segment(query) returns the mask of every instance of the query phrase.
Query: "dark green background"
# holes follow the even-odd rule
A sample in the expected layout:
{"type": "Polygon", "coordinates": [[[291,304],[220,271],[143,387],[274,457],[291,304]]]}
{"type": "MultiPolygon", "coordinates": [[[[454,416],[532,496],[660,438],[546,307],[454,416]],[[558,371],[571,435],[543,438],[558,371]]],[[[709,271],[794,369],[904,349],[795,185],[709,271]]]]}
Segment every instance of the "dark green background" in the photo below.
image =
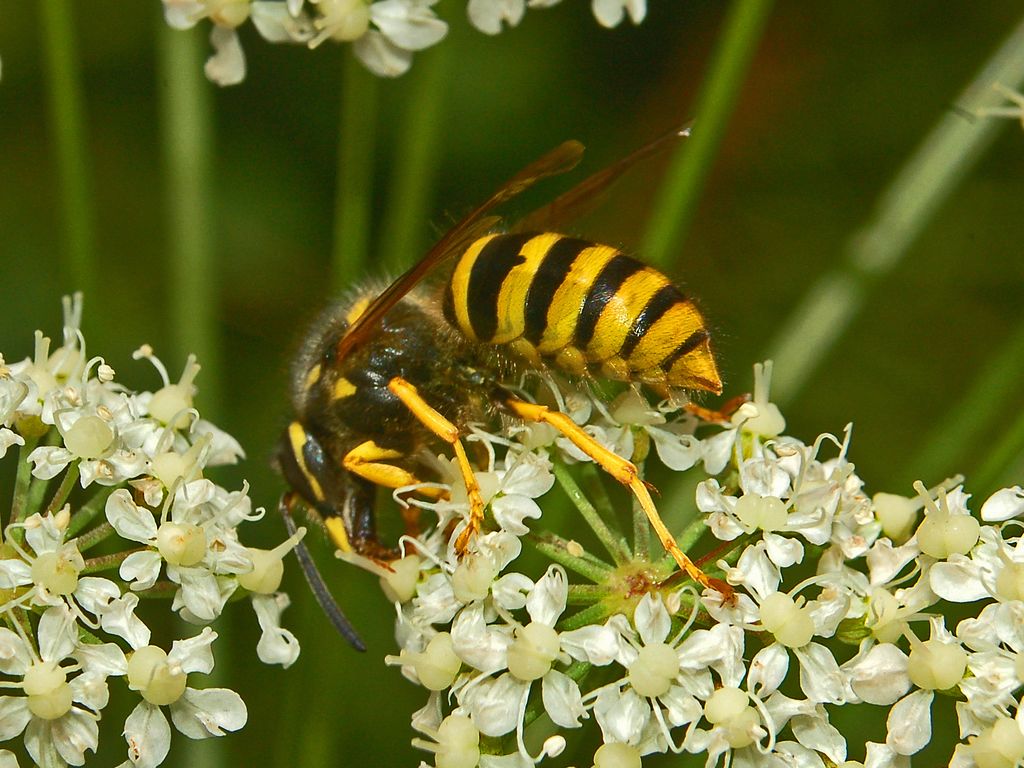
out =
{"type": "MultiPolygon", "coordinates": [[[[702,303],[716,338],[729,394],[751,388],[750,366],[765,355],[773,334],[815,279],[839,262],[849,235],[867,220],[882,189],[1018,19],[1019,2],[779,3],[772,12],[684,246],[671,270],[702,303]]],[[[460,1],[438,6],[452,25],[450,39],[417,57],[409,76],[377,83],[373,231],[385,233],[388,189],[418,72],[433,56],[448,55],[442,133],[431,166],[436,179],[421,234],[423,244],[516,169],[562,139],[579,138],[590,148],[584,167],[595,170],[689,117],[728,6],[703,0],[652,0],[644,25],[609,31],[597,26],[583,0],[567,0],[555,9],[529,11],[520,27],[493,39],[468,28],[460,1]]],[[[211,212],[217,268],[216,314],[223,359],[222,403],[199,400],[250,452],[244,466],[215,476],[228,486],[249,478],[255,502],[272,508],[282,487],[266,462],[287,415],[285,366],[306,322],[330,296],[329,264],[342,64],[349,52],[328,43],[316,51],[266,44],[248,28],[241,34],[250,69],[244,84],[212,91],[215,125],[211,212]]],[[[974,378],[1021,324],[1024,132],[1008,121],[1004,132],[891,275],[869,287],[864,308],[786,412],[790,432],[806,440],[855,422],[852,457],[870,489],[910,493],[907,468],[974,378]]],[[[139,388],[154,388],[158,381],[129,355],[142,341],[152,343],[176,376],[182,364],[167,317],[174,289],[166,263],[168,235],[158,102],[163,83],[155,61],[163,14],[157,2],[72,2],[84,97],[99,259],[83,325],[91,354],[104,354],[121,379],[139,388]]],[[[392,649],[391,610],[367,575],[328,561],[326,548],[317,550],[326,574],[371,649],[361,657],[334,637],[294,573],[288,575],[295,605],[284,617],[303,642],[303,655],[290,671],[265,668],[254,660],[255,621],[247,606],[236,606],[219,649],[220,682],[242,693],[251,713],[244,732],[191,750],[177,737],[170,760],[177,765],[417,765],[407,718],[426,698],[380,660],[392,649]]],[[[6,1],[0,25],[0,348],[10,362],[30,353],[33,329],[59,333],[59,296],[77,287],[68,279],[38,11],[34,3],[6,1]]],[[[577,233],[635,249],[659,178],[659,162],[640,168],[577,233]]],[[[1017,390],[948,466],[935,466],[925,482],[977,467],[1021,407],[1017,390]]],[[[118,722],[126,714],[124,697],[116,697],[103,725],[101,765],[122,759],[118,722]]],[[[273,513],[257,528],[264,546],[282,538],[282,527],[273,513]]],[[[535,201],[562,187],[554,181],[535,201]]]]}

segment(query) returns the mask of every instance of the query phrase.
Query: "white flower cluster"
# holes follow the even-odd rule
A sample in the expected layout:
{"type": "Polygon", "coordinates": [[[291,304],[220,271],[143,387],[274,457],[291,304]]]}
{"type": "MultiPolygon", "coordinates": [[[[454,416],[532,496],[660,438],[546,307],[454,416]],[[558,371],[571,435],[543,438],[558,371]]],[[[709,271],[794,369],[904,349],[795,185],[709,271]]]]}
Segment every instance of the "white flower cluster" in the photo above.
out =
{"type": "MultiPolygon", "coordinates": [[[[230,492],[203,476],[207,467],[236,462],[243,452],[234,439],[201,417],[193,406],[193,380],[200,368],[191,357],[176,383],[146,346],[135,355],[152,361],[163,381],[155,392],[133,393],[116,382],[113,369],[100,357],[88,358],[80,329],[81,296],[65,300],[63,344],[56,348],[37,330],[34,356],[8,366],[0,356],[0,459],[17,445],[19,458],[14,499],[0,544],[0,684],[18,695],[0,696],[0,743],[23,737],[24,747],[34,762],[44,766],[82,765],[98,744],[100,717],[109,700],[108,679],[119,678],[140,700],[122,727],[129,748],[125,766],[159,766],[170,749],[171,729],[164,710],[177,730],[193,739],[219,736],[242,727],[248,718],[243,700],[228,689],[190,687],[214,668],[212,645],[218,634],[207,626],[220,615],[232,594],[247,590],[263,632],[256,651],[261,661],[289,666],[300,652],[295,637],[278,622],[289,598],[281,592],[282,558],[302,534],[269,552],[241,544],[237,527],[264,514],[253,510],[246,488],[230,492]],[[204,627],[189,638],[157,641],[137,611],[143,598],[147,599],[142,614],[168,606],[187,622],[204,627]]],[[[12,752],[0,751],[0,765],[16,765],[12,752]]]]}
{"type": "MultiPolygon", "coordinates": [[[[212,22],[210,39],[215,51],[204,67],[208,78],[218,85],[234,85],[244,80],[246,69],[245,58],[236,30],[249,19],[267,42],[301,44],[314,48],[327,40],[352,43],[354,53],[367,68],[378,76],[395,77],[405,73],[411,66],[413,53],[437,44],[447,35],[448,24],[432,10],[438,0],[163,0],[166,20],[174,29],[190,29],[205,18],[212,22]]],[[[500,33],[504,25],[515,26],[521,21],[527,8],[547,8],[558,4],[562,0],[468,0],[467,17],[477,29],[491,35],[500,33]]],[[[592,10],[598,22],[605,27],[615,27],[627,16],[636,25],[646,16],[646,0],[592,0],[592,10]]]]}
{"type": "Polygon", "coordinates": [[[936,706],[955,707],[960,737],[946,733],[946,759],[958,768],[1011,768],[1024,763],[1024,543],[1017,518],[1024,517],[1024,489],[1004,488],[980,506],[980,521],[968,512],[969,497],[956,477],[929,490],[918,482],[916,498],[865,493],[848,457],[850,428],[841,439],[826,433],[809,445],[783,434],[786,422],[768,395],[771,367],[758,365],[753,399],[713,425],[666,404],[653,409],[632,389],[605,406],[600,399],[559,387],[556,403],[601,443],[625,457],[643,455],[651,445],[670,468],[702,473],[694,499],[695,522],[678,538],[686,548],[704,531],[713,535],[704,569],[730,586],[702,591],[671,576],[675,565],[659,551],[648,557],[646,541],[630,546],[581,494],[564,462],[586,458],[545,426],[517,427],[493,435],[474,430],[490,461],[477,475],[488,509],[488,523],[460,558],[453,547],[469,511],[457,472],[442,460],[451,498],[417,504],[438,514],[438,524],[418,538],[403,537],[405,555],[390,571],[367,561],[396,607],[399,653],[386,660],[430,692],[425,707],[413,715],[414,745],[432,753],[435,768],[524,768],[566,750],[573,730],[594,721],[603,739],[591,762],[595,768],[639,768],[643,755],[668,752],[702,754],[705,765],[903,768],[932,741],[931,712],[936,706]],[[611,557],[608,563],[579,543],[541,529],[539,499],[557,480],[582,510],[611,557]],[[849,755],[847,740],[830,720],[839,706],[881,710],[888,726],[872,739],[857,738],[849,755]],[[557,562],[536,579],[517,570],[524,542],[557,562]],[[951,602],[980,604],[980,611],[948,630],[941,608],[951,602]],[[569,583],[570,570],[593,583],[569,583]]]}

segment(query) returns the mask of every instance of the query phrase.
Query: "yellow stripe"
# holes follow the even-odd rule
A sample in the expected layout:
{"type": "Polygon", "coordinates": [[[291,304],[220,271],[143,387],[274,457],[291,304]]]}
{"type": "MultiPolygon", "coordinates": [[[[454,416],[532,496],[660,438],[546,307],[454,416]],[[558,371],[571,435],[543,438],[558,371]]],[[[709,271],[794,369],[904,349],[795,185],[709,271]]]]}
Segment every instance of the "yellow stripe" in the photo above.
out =
{"type": "Polygon", "coordinates": [[[710,340],[705,340],[693,350],[679,358],[672,367],[668,375],[667,383],[671,386],[695,389],[704,389],[715,392],[721,392],[721,381],[713,355],[710,348],[710,340]]]}
{"type": "Polygon", "coordinates": [[[496,307],[498,323],[496,333],[489,343],[496,344],[508,343],[522,336],[525,330],[525,309],[527,294],[541,261],[555,243],[565,236],[555,233],[543,233],[527,241],[521,249],[520,254],[524,260],[510,271],[502,283],[497,300],[496,307]]]}
{"type": "Polygon", "coordinates": [[[338,400],[344,399],[355,393],[358,389],[351,381],[344,377],[340,377],[335,383],[333,389],[333,399],[338,400]]]}
{"type": "Polygon", "coordinates": [[[659,318],[643,337],[628,358],[629,367],[635,371],[643,371],[658,365],[667,357],[685,340],[693,333],[704,327],[703,318],[691,302],[685,301],[674,305],[659,318]]]}
{"type": "Polygon", "coordinates": [[[315,497],[312,501],[318,502],[324,501],[325,497],[321,486],[318,480],[309,470],[306,464],[303,451],[306,440],[306,435],[305,431],[299,422],[292,422],[288,428],[289,441],[293,455],[299,468],[315,497]]]}
{"type": "Polygon", "coordinates": [[[588,292],[601,271],[609,261],[619,253],[617,249],[603,245],[595,245],[582,250],[574,261],[566,277],[553,296],[547,315],[547,324],[537,349],[542,354],[550,354],[559,350],[572,342],[578,319],[588,292]]]}
{"type": "Polygon", "coordinates": [[[468,290],[469,282],[473,266],[481,251],[498,234],[492,234],[478,239],[469,246],[459,259],[451,279],[451,288],[453,300],[453,307],[457,323],[461,331],[471,340],[478,341],[473,331],[469,313],[468,300],[469,302],[468,290]]]}
{"type": "Polygon", "coordinates": [[[605,307],[599,318],[590,342],[585,350],[589,362],[600,362],[617,356],[630,329],[651,298],[669,282],[665,276],[653,269],[646,268],[628,277],[605,307]]]}
{"type": "Polygon", "coordinates": [[[322,370],[320,363],[316,363],[307,373],[304,382],[304,389],[307,391],[313,387],[320,378],[322,370]]]}
{"type": "Polygon", "coordinates": [[[324,524],[331,538],[340,551],[348,553],[353,551],[345,526],[344,522],[340,516],[333,516],[324,520],[324,524]]]}
{"type": "Polygon", "coordinates": [[[363,314],[373,299],[373,296],[366,296],[358,299],[349,309],[346,315],[346,323],[350,326],[363,314]]]}

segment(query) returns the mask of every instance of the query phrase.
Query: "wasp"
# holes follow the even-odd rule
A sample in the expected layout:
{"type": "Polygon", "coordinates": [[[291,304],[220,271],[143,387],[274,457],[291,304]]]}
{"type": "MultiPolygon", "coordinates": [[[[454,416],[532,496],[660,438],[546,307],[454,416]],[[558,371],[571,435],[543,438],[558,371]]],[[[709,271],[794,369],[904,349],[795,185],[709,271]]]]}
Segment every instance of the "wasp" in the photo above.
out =
{"type": "MultiPolygon", "coordinates": [[[[281,437],[275,463],[293,490],[282,499],[282,512],[293,530],[289,509],[300,501],[320,515],[336,547],[386,563],[399,555],[378,540],[374,508],[376,488],[399,489],[421,482],[423,448],[448,443],[467,487],[469,517],[454,546],[463,556],[484,521],[485,506],[462,440],[466,425],[502,415],[525,422],[546,423],[561,433],[634,494],[663,545],[687,575],[708,587],[712,581],[683,553],[664,524],[635,465],[604,448],[562,412],[522,399],[503,383],[516,371],[557,371],[576,378],[595,377],[646,385],[661,395],[697,390],[720,394],[722,386],[704,317],[695,305],[667,276],[616,248],[557,233],[555,225],[586,210],[597,196],[635,162],[689,133],[687,128],[656,140],[590,177],[508,228],[492,211],[541,179],[569,171],[580,161],[584,146],[568,140],[521,170],[441,237],[419,262],[386,288],[356,289],[315,322],[292,366],[291,389],[294,416],[281,437]]],[[[363,644],[328,593],[304,548],[298,549],[301,563],[316,596],[338,629],[358,649],[363,644]]]]}

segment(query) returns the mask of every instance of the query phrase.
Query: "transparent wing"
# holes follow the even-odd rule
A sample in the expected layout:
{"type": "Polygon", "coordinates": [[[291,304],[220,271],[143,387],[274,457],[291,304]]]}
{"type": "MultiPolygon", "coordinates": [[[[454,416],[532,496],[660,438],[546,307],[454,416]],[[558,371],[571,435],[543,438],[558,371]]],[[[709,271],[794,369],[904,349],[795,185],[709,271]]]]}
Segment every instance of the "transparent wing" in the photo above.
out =
{"type": "Polygon", "coordinates": [[[615,163],[591,175],[551,202],[537,209],[518,221],[511,230],[517,232],[535,232],[558,231],[566,224],[588,213],[600,202],[602,193],[622,175],[640,161],[655,154],[669,149],[691,134],[692,122],[644,145],[615,163]]]}
{"type": "Polygon", "coordinates": [[[572,140],[563,143],[528,165],[512,177],[485,201],[457,223],[441,237],[422,259],[381,293],[349,328],[338,344],[336,351],[337,359],[342,359],[371,335],[384,315],[438,265],[451,256],[458,253],[497,224],[501,217],[487,215],[491,210],[519,194],[541,179],[569,171],[578,164],[584,150],[582,143],[572,140]]]}

